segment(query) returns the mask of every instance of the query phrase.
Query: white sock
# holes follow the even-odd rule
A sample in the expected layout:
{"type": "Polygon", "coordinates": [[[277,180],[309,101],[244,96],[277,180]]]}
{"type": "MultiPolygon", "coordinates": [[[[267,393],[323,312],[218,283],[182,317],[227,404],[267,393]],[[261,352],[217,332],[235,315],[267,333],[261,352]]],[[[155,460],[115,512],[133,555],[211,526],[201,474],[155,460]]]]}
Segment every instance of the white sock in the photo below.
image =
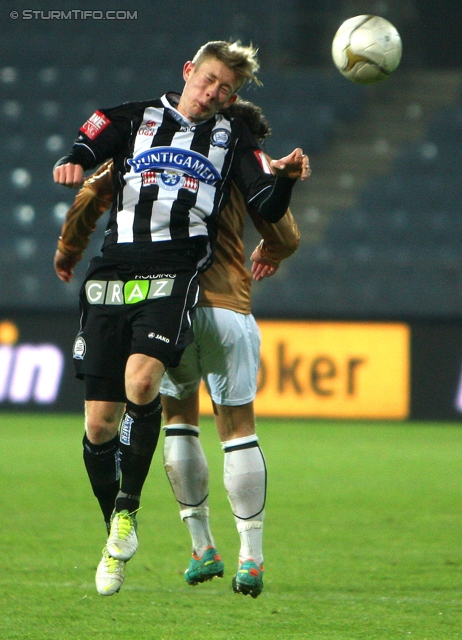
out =
{"type": "Polygon", "coordinates": [[[207,505],[190,509],[180,510],[180,516],[187,526],[191,537],[192,547],[193,553],[199,558],[201,558],[206,549],[210,547],[215,547],[215,543],[210,529],[209,520],[209,510],[207,505]]]}
{"type": "Polygon", "coordinates": [[[240,564],[249,559],[253,559],[259,567],[262,565],[264,560],[262,547],[263,527],[263,522],[264,510],[260,515],[262,516],[262,520],[246,521],[236,519],[236,523],[240,538],[239,564],[240,564]]]}
{"type": "Polygon", "coordinates": [[[209,525],[208,490],[208,465],[199,438],[199,428],[186,424],[175,424],[163,428],[166,434],[164,445],[164,466],[174,494],[180,507],[180,516],[187,525],[191,537],[193,552],[200,558],[206,549],[211,546],[216,547],[209,525]]]}
{"type": "Polygon", "coordinates": [[[266,466],[262,451],[258,445],[258,439],[256,435],[226,441],[221,444],[225,452],[224,467],[224,483],[231,506],[240,538],[241,545],[239,555],[239,564],[252,557],[259,566],[263,563],[263,553],[262,544],[264,511],[266,496],[266,466]]]}

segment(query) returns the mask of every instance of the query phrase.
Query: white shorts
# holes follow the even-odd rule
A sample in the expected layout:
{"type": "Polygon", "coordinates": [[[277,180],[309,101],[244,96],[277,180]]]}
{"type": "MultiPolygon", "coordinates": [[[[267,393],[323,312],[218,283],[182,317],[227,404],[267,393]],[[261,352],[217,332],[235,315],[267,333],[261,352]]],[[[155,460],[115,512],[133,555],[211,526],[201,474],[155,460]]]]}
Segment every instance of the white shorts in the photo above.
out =
{"type": "Polygon", "coordinates": [[[246,404],[254,400],[256,393],[261,339],[260,332],[254,317],[250,314],[241,314],[227,309],[207,307],[197,307],[193,325],[195,341],[187,347],[178,367],[168,369],[163,378],[160,393],[181,400],[196,393],[202,378],[213,401],[218,405],[237,406],[246,404]]]}

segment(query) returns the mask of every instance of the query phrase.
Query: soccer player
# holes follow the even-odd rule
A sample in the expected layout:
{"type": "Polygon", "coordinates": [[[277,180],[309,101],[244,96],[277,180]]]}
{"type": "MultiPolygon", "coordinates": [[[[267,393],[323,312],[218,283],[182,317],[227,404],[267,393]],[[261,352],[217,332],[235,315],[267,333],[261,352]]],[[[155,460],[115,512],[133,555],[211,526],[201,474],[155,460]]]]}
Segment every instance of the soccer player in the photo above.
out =
{"type": "MultiPolygon", "coordinates": [[[[80,295],[82,325],[73,347],[77,376],[84,380],[86,427],[84,446],[87,468],[98,484],[105,471],[120,466],[121,481],[110,522],[110,532],[96,576],[98,592],[108,595],[115,593],[123,582],[124,565],[138,548],[136,512],[139,508],[141,491],[157,444],[161,423],[160,384],[165,368],[178,365],[185,347],[193,340],[192,318],[198,295],[198,273],[210,266],[217,217],[228,201],[232,182],[238,186],[247,205],[253,207],[261,217],[275,223],[283,216],[289,204],[292,187],[298,177],[304,181],[309,175],[308,160],[300,148],[272,164],[274,175],[260,164],[258,144],[240,119],[228,119],[218,112],[232,104],[245,81],[257,81],[256,49],[218,40],[205,44],[183,68],[184,87],[181,95],[169,93],[158,99],[99,110],[85,122],[70,153],[55,165],[54,181],[73,188],[82,185],[84,172],[113,157],[115,170],[114,196],[101,257],[92,259],[80,295]],[[121,422],[120,438],[114,434],[121,422]]],[[[108,492],[98,500],[110,502],[108,492]]]]}
{"type": "MultiPolygon", "coordinates": [[[[208,518],[208,472],[206,460],[199,442],[198,390],[201,377],[205,379],[213,399],[218,430],[225,447],[225,482],[234,511],[237,525],[241,539],[240,567],[233,581],[235,591],[256,597],[263,588],[262,526],[266,487],[266,470],[263,456],[257,442],[253,405],[256,389],[260,337],[250,306],[250,275],[245,266],[243,236],[246,212],[264,238],[252,255],[252,269],[255,280],[274,275],[282,259],[291,255],[298,247],[300,234],[289,210],[277,224],[267,223],[246,207],[239,192],[233,188],[230,202],[220,216],[214,264],[201,276],[200,298],[194,324],[196,341],[188,346],[179,366],[165,374],[161,388],[165,422],[164,465],[180,507],[181,518],[187,523],[192,538],[193,556],[184,579],[193,585],[223,574],[223,564],[215,549],[208,518]],[[251,521],[248,517],[250,493],[258,493],[260,503],[251,521]]],[[[112,163],[108,162],[84,183],[66,217],[55,258],[55,268],[61,280],[70,281],[75,265],[81,258],[97,220],[113,201],[112,163]]],[[[263,141],[270,133],[269,126],[260,109],[250,102],[238,100],[225,111],[228,116],[242,118],[258,141],[263,141]]],[[[110,502],[105,508],[107,521],[113,510],[110,502]]],[[[97,496],[103,491],[100,483],[95,492],[97,496]]],[[[113,486],[114,500],[118,489],[113,486]]]]}
{"type": "MultiPolygon", "coordinates": [[[[235,592],[257,597],[263,589],[263,552],[262,541],[266,486],[266,465],[255,430],[254,399],[256,394],[260,347],[260,334],[251,310],[251,277],[245,266],[243,236],[245,219],[247,212],[264,239],[251,255],[253,276],[256,281],[274,274],[282,260],[292,254],[298,247],[300,234],[290,211],[276,224],[268,224],[247,208],[240,191],[233,189],[230,201],[220,217],[214,264],[201,277],[200,297],[194,323],[195,341],[186,349],[178,368],[168,368],[161,386],[163,410],[165,424],[164,465],[180,509],[180,516],[187,525],[191,536],[193,552],[189,567],[185,573],[185,580],[192,585],[223,575],[223,563],[216,549],[209,523],[207,462],[199,440],[199,385],[203,378],[211,397],[216,424],[224,452],[224,483],[240,537],[238,569],[231,582],[235,592]]],[[[226,111],[236,117],[241,117],[258,140],[264,139],[270,131],[259,107],[244,101],[237,101],[226,111]]]]}

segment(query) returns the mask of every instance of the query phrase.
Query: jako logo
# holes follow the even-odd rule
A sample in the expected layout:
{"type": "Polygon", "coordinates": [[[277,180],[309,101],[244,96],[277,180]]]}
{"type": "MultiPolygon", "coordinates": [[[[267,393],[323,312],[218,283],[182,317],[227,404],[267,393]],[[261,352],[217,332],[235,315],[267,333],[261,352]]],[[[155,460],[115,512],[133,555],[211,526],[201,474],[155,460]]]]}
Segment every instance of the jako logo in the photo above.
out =
{"type": "Polygon", "coordinates": [[[64,357],[60,349],[52,344],[22,344],[15,346],[0,344],[0,402],[24,403],[31,402],[46,404],[52,403],[57,399],[64,363],[64,357]]]}

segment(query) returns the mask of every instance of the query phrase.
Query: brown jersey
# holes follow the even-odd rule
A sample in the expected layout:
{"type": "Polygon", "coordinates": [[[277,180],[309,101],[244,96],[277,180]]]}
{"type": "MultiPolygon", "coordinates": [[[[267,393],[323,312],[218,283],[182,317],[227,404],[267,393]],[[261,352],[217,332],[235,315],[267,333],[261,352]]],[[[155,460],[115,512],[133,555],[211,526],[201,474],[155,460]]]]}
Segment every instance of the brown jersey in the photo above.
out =
{"type": "MultiPolygon", "coordinates": [[[[199,305],[229,309],[244,314],[251,314],[251,273],[245,266],[245,252],[243,238],[246,214],[250,215],[254,225],[263,238],[257,249],[258,256],[273,266],[278,267],[281,261],[291,255],[297,250],[300,239],[300,233],[290,210],[276,223],[268,223],[251,211],[246,208],[244,200],[238,189],[233,186],[230,201],[220,215],[214,261],[211,267],[200,276],[201,290],[199,305]]],[[[64,255],[80,257],[87,246],[98,219],[112,204],[113,191],[112,178],[112,162],[110,161],[100,167],[93,175],[86,179],[66,217],[58,243],[58,248],[64,255]]]]}

